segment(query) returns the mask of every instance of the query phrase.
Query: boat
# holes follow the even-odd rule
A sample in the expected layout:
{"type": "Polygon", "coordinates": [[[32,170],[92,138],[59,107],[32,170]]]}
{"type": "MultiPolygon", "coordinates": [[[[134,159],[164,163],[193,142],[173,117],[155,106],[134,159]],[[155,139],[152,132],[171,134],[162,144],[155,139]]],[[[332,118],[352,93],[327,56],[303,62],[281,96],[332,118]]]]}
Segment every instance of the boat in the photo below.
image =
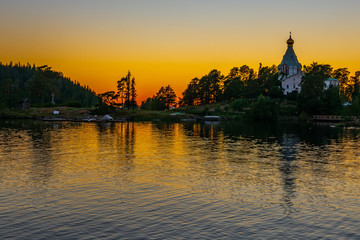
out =
{"type": "Polygon", "coordinates": [[[204,119],[204,121],[220,121],[221,119],[221,117],[219,116],[205,116],[204,119]]]}

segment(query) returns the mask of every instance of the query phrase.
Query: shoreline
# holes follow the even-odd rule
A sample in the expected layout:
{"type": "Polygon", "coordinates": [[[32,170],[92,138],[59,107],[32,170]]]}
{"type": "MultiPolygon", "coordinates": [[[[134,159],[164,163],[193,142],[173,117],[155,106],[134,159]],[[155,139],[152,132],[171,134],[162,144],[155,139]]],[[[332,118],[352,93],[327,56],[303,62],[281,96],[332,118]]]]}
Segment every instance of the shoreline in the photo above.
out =
{"type": "MultiPolygon", "coordinates": [[[[101,123],[108,122],[112,123],[123,122],[139,122],[143,121],[164,122],[194,122],[199,123],[207,121],[214,122],[218,122],[244,120],[250,120],[243,114],[235,113],[227,114],[216,112],[210,112],[206,115],[202,114],[190,113],[183,109],[169,110],[165,111],[135,110],[127,110],[115,112],[112,114],[110,119],[104,119],[104,115],[99,115],[93,114],[94,108],[82,108],[60,107],[54,107],[50,108],[31,108],[27,110],[12,110],[6,109],[0,110],[0,120],[8,120],[12,119],[17,120],[33,120],[49,122],[66,122],[101,123]],[[206,119],[206,116],[212,116],[217,118],[212,118],[206,119]],[[53,111],[57,111],[60,113],[55,115],[53,111]]],[[[336,118],[329,116],[319,119],[319,115],[316,115],[317,117],[308,118],[304,119],[299,116],[284,116],[280,115],[276,120],[270,122],[311,122],[321,124],[331,124],[334,126],[360,126],[360,123],[358,119],[353,117],[344,117],[336,116],[336,118]]],[[[258,121],[262,123],[267,121],[258,121]]]]}

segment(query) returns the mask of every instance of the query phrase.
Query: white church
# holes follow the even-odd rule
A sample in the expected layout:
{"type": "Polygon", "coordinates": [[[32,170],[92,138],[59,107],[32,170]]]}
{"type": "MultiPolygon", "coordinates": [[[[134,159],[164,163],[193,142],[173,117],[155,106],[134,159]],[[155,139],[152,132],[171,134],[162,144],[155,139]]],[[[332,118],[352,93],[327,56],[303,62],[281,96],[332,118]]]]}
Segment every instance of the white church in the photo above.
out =
{"type": "Polygon", "coordinates": [[[282,61],[278,67],[279,73],[279,78],[282,82],[282,87],[284,90],[284,94],[286,95],[291,92],[296,91],[300,92],[301,88],[300,84],[303,76],[304,76],[304,74],[302,70],[302,66],[299,62],[293,48],[294,42],[295,41],[291,38],[291,34],[290,32],[290,37],[287,41],[288,48],[284,56],[282,61]]]}
{"type": "MultiPolygon", "coordinates": [[[[286,43],[287,43],[288,47],[282,61],[278,67],[279,73],[279,78],[282,82],[282,87],[284,90],[284,94],[286,95],[294,91],[301,92],[301,85],[302,77],[304,76],[304,72],[302,70],[302,66],[299,62],[293,48],[294,41],[291,37],[291,32],[290,36],[286,43]]],[[[328,78],[330,79],[325,80],[325,88],[327,88],[331,85],[338,86],[339,84],[339,80],[332,78],[328,78]]]]}

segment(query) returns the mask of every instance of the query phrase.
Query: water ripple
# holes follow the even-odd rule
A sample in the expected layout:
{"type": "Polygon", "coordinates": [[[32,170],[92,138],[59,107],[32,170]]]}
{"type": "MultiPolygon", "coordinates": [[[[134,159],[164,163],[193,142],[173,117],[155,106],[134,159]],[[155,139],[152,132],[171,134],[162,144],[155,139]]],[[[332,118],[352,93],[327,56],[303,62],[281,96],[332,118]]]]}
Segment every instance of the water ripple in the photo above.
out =
{"type": "Polygon", "coordinates": [[[0,236],[4,239],[179,239],[353,239],[360,238],[360,201],[360,170],[359,133],[347,130],[321,129],[325,136],[312,136],[303,129],[281,127],[265,128],[263,133],[256,127],[231,126],[227,125],[124,123],[106,125],[88,124],[35,124],[21,123],[19,128],[15,122],[0,125],[0,236]]]}

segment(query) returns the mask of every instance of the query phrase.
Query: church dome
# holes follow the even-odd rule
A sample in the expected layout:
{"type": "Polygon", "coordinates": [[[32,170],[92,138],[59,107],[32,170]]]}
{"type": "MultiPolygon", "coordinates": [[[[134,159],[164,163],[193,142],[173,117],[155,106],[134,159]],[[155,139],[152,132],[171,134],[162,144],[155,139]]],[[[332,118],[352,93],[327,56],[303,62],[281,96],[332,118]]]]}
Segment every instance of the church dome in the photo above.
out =
{"type": "Polygon", "coordinates": [[[288,40],[287,41],[288,46],[293,46],[294,42],[294,41],[291,37],[291,33],[290,36],[288,40]]]}

